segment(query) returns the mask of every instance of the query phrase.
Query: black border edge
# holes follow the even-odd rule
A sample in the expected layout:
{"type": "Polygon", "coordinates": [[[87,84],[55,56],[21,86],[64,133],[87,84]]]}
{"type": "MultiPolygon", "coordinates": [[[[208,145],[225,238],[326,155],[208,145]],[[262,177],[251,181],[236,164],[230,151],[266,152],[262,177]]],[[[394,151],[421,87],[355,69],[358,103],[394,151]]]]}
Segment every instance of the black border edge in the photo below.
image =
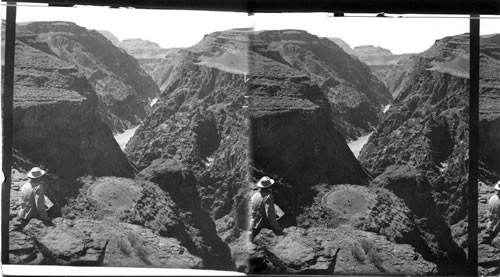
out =
{"type": "MultiPolygon", "coordinates": [[[[216,1],[210,0],[93,0],[19,0],[18,3],[42,3],[54,6],[91,5],[100,6],[123,7],[129,7],[147,9],[176,9],[197,10],[228,11],[249,13],[292,12],[320,12],[353,13],[378,13],[382,12],[400,14],[408,13],[421,14],[461,14],[465,15],[476,14],[491,15],[500,14],[500,1],[496,0],[377,0],[309,0],[305,2],[297,0],[220,0],[216,1]]],[[[3,3],[8,1],[2,0],[3,3]]]]}
{"type": "Polygon", "coordinates": [[[2,264],[9,264],[9,227],[10,205],[10,191],[11,175],[12,153],[12,146],[13,140],[12,136],[13,126],[13,101],[14,79],[15,47],[16,17],[16,7],[15,3],[10,3],[7,7],[5,45],[5,63],[3,75],[4,80],[3,87],[1,111],[2,117],[2,130],[3,144],[2,149],[3,153],[2,158],[2,168],[5,180],[2,184],[2,198],[1,209],[2,218],[1,222],[2,240],[2,264]]]}
{"type": "Polygon", "coordinates": [[[469,52],[470,56],[470,80],[469,103],[469,168],[468,199],[468,274],[474,276],[478,276],[478,198],[478,161],[479,109],[479,60],[480,20],[478,14],[471,14],[470,23],[470,48],[469,52]]]}

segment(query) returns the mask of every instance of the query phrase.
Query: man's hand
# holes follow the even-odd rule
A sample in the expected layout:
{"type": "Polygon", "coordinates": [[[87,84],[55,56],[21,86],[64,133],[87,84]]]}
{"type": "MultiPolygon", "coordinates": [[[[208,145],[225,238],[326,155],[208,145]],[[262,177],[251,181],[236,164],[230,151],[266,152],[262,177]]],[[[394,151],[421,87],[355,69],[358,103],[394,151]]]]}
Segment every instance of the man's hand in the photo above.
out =
{"type": "Polygon", "coordinates": [[[278,236],[286,234],[283,232],[283,228],[278,228],[280,229],[275,229],[273,230],[274,234],[278,235],[278,236]]]}
{"type": "Polygon", "coordinates": [[[42,220],[43,224],[46,226],[54,226],[54,224],[50,218],[48,219],[42,220]]]}

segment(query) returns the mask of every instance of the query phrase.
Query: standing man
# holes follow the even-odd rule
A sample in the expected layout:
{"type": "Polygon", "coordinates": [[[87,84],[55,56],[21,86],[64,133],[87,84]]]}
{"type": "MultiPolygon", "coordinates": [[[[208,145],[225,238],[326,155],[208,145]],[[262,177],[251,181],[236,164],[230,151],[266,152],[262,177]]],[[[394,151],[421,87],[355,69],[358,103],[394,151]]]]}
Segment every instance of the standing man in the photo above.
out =
{"type": "Polygon", "coordinates": [[[46,172],[38,167],[34,167],[28,172],[27,176],[30,180],[29,182],[23,185],[21,190],[22,196],[21,210],[19,216],[24,225],[28,223],[31,218],[39,218],[45,223],[51,225],[51,220],[48,216],[45,208],[45,194],[44,187],[42,182],[42,178],[46,172]]]}
{"type": "Polygon", "coordinates": [[[251,242],[258,235],[262,228],[267,228],[272,229],[274,233],[281,234],[283,229],[277,224],[276,215],[274,205],[274,198],[270,187],[274,184],[274,180],[264,175],[256,184],[258,191],[252,196],[251,201],[251,220],[250,224],[251,230],[251,242]]]}
{"type": "Polygon", "coordinates": [[[488,234],[487,242],[490,243],[496,236],[500,230],[500,180],[495,185],[494,190],[495,188],[496,194],[491,197],[488,201],[488,221],[486,230],[488,234]]]}

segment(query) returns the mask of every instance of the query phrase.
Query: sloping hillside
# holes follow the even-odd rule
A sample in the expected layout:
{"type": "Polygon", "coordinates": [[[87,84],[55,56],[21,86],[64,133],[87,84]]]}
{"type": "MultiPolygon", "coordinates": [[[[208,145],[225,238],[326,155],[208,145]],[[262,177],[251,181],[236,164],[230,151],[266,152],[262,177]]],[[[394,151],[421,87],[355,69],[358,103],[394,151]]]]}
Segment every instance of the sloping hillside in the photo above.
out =
{"type": "Polygon", "coordinates": [[[158,88],[149,75],[142,69],[134,58],[113,44],[97,31],[89,30],[69,22],[34,22],[18,24],[16,31],[16,36],[19,41],[73,65],[86,77],[98,96],[99,112],[104,122],[116,133],[137,125],[145,116],[149,108],[149,102],[159,94],[158,88]]]}

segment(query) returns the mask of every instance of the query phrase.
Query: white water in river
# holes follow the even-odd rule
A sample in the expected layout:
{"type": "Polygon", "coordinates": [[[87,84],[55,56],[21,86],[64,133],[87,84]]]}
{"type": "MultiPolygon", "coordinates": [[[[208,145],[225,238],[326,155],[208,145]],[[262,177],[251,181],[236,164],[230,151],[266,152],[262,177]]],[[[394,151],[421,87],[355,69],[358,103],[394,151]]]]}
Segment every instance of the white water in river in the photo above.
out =
{"type": "Polygon", "coordinates": [[[130,139],[134,134],[139,127],[141,125],[139,125],[127,130],[126,130],[122,133],[118,134],[114,136],[115,139],[118,143],[121,149],[124,150],[126,145],[130,139]]]}
{"type": "Polygon", "coordinates": [[[367,142],[372,133],[367,134],[367,135],[359,137],[357,140],[349,142],[348,145],[351,150],[357,159],[362,148],[367,142]]]}
{"type": "Polygon", "coordinates": [[[152,100],[149,105],[150,105],[151,108],[156,102],[157,102],[159,98],[158,97],[153,99],[152,100]]]}

